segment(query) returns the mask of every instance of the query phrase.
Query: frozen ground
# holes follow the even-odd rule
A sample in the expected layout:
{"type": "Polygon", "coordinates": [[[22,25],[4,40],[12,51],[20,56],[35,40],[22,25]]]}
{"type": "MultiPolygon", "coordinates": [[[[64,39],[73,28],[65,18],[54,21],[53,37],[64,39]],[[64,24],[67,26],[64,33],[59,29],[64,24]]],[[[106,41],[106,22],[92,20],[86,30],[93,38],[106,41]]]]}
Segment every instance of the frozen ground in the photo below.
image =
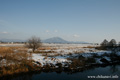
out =
{"type": "MultiPolygon", "coordinates": [[[[52,47],[56,49],[54,51],[52,48],[53,54],[52,52],[48,53],[36,53],[38,54],[34,53],[32,54],[32,58],[37,64],[38,62],[42,64],[40,65],[43,66],[47,64],[51,64],[56,65],[58,63],[62,63],[62,67],[63,66],[67,63],[71,64],[73,62],[67,58],[76,58],[81,55],[83,55],[81,56],[88,58],[86,57],[91,57],[93,53],[94,54],[95,53],[99,55],[99,56],[105,53],[109,53],[108,54],[112,52],[110,51],[97,50],[94,48],[85,48],[83,47],[91,46],[95,46],[97,45],[92,45],[88,44],[90,45],[84,44],[63,44],[65,45],[61,44],[50,44],[49,47],[52,47]]],[[[103,63],[99,61],[101,60],[100,59],[96,59],[97,64],[98,63],[103,63]]],[[[52,51],[50,50],[40,50],[43,51],[52,51]]],[[[109,60],[109,58],[105,57],[105,58],[109,60]]],[[[49,44],[44,45],[46,46],[49,44]]]]}
{"type": "Polygon", "coordinates": [[[14,44],[8,43],[6,44],[0,43],[0,47],[20,47],[25,45],[23,44],[14,44]]]}
{"type": "MultiPolygon", "coordinates": [[[[97,46],[99,45],[91,44],[59,44],[49,43],[51,44],[47,43],[41,43],[45,46],[52,47],[69,47],[67,46],[72,47],[82,47],[93,46],[97,46]]],[[[10,43],[0,43],[0,46],[24,46],[24,44],[20,43],[21,44],[15,43],[16,44],[10,43]]]]}
{"type": "MultiPolygon", "coordinates": [[[[63,67],[64,66],[67,64],[71,64],[73,62],[69,59],[71,58],[74,59],[75,57],[75,59],[79,57],[81,55],[86,58],[92,57],[94,55],[92,54],[97,54],[99,56],[103,55],[105,53],[109,54],[112,52],[110,51],[97,50],[93,47],[99,46],[100,45],[86,44],[49,44],[43,43],[43,47],[47,49],[40,49],[36,50],[39,52],[35,53],[32,53],[32,59],[34,60],[34,64],[37,64],[39,66],[43,66],[47,64],[51,64],[57,67],[56,65],[57,63],[61,63],[63,67]]],[[[0,46],[25,46],[22,44],[0,44],[0,46]]],[[[95,58],[97,63],[103,64],[102,63],[100,60],[102,59],[98,58],[95,58]]],[[[6,60],[4,59],[0,61],[0,64],[1,62],[4,66],[6,62],[6,60]]],[[[110,58],[106,56],[102,57],[108,61],[110,61],[110,58]]],[[[28,50],[27,52],[29,53],[33,50],[29,49],[28,50]]],[[[120,52],[117,53],[120,55],[120,52]]]]}

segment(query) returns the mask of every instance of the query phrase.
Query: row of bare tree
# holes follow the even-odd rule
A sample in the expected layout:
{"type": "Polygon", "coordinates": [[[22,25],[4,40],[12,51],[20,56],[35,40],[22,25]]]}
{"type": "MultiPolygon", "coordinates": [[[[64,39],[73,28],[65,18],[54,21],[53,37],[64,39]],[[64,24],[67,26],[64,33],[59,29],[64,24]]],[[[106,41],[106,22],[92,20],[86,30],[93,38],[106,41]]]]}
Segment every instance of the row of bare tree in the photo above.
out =
{"type": "Polygon", "coordinates": [[[120,47],[120,41],[118,44],[115,39],[111,39],[111,41],[107,41],[105,38],[104,40],[101,44],[101,48],[104,49],[112,48],[116,48],[120,47]]]}
{"type": "MultiPolygon", "coordinates": [[[[43,45],[42,44],[42,43],[39,37],[36,37],[34,36],[28,39],[26,44],[24,45],[27,47],[32,49],[33,51],[33,52],[38,48],[43,45]]],[[[115,39],[111,39],[111,41],[106,40],[105,38],[104,41],[101,43],[101,47],[105,48],[108,47],[113,47],[120,46],[120,42],[119,41],[118,45],[115,39]]]]}

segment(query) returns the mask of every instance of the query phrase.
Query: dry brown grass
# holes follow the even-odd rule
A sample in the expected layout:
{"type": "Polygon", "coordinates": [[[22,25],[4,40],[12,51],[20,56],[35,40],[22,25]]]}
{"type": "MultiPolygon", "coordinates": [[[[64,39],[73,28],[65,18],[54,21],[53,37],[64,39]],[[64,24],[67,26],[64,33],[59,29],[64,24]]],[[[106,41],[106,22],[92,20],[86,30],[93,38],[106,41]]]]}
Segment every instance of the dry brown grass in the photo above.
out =
{"type": "MultiPolygon", "coordinates": [[[[37,66],[33,66],[33,64],[31,64],[28,62],[25,64],[19,64],[6,66],[0,67],[0,77],[7,75],[11,75],[15,74],[22,73],[30,71],[38,70],[38,67],[37,66]]],[[[40,69],[40,68],[39,67],[39,69],[40,69]]]]}
{"type": "Polygon", "coordinates": [[[38,51],[38,50],[33,53],[56,53],[56,52],[52,50],[48,51],[38,51]]]}
{"type": "Polygon", "coordinates": [[[24,67],[20,68],[22,66],[18,64],[19,65],[12,65],[5,67],[1,67],[1,75],[0,76],[7,75],[11,75],[17,73],[24,72],[28,72],[28,68],[24,67]]]}
{"type": "Polygon", "coordinates": [[[0,47],[0,53],[13,53],[14,48],[12,47],[0,47]]]}
{"type": "Polygon", "coordinates": [[[51,48],[49,47],[42,47],[38,48],[38,50],[51,50],[51,48]]]}
{"type": "Polygon", "coordinates": [[[82,47],[85,48],[96,48],[93,46],[88,46],[86,47],[82,47]]]}
{"type": "Polygon", "coordinates": [[[26,72],[32,70],[36,69],[35,68],[32,63],[31,56],[32,55],[27,53],[27,49],[26,49],[23,47],[0,47],[0,76],[6,75],[10,75],[16,73],[26,72]],[[4,65],[2,61],[2,60],[5,60],[4,65]]]}
{"type": "Polygon", "coordinates": [[[57,48],[53,47],[42,47],[38,48],[38,50],[57,50],[57,48]]]}

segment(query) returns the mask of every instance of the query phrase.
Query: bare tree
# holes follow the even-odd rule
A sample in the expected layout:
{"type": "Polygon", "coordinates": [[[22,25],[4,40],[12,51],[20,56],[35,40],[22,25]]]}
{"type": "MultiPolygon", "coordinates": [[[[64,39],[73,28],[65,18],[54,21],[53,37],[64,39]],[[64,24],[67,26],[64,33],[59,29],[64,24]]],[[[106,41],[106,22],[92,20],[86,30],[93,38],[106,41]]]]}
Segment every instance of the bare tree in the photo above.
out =
{"type": "Polygon", "coordinates": [[[117,40],[113,39],[109,42],[109,46],[113,47],[116,46],[116,41],[117,40]]]}
{"type": "Polygon", "coordinates": [[[31,48],[32,48],[32,50],[33,52],[42,45],[42,43],[39,37],[34,36],[28,39],[26,44],[25,45],[26,47],[31,48]]]}
{"type": "Polygon", "coordinates": [[[105,38],[104,40],[101,44],[101,46],[105,46],[104,47],[108,46],[108,42],[109,43],[105,38]]]}

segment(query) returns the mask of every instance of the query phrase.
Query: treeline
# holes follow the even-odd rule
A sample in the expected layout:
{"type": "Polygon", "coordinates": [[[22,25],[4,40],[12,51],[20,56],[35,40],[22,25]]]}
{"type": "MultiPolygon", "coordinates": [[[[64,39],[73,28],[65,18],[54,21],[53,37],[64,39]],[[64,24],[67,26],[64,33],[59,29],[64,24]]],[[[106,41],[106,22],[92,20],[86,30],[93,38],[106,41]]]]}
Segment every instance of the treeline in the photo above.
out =
{"type": "Polygon", "coordinates": [[[108,49],[119,48],[120,46],[120,41],[118,44],[115,39],[112,39],[109,41],[105,39],[104,39],[102,43],[100,45],[100,49],[104,49],[104,50],[108,49]]]}

